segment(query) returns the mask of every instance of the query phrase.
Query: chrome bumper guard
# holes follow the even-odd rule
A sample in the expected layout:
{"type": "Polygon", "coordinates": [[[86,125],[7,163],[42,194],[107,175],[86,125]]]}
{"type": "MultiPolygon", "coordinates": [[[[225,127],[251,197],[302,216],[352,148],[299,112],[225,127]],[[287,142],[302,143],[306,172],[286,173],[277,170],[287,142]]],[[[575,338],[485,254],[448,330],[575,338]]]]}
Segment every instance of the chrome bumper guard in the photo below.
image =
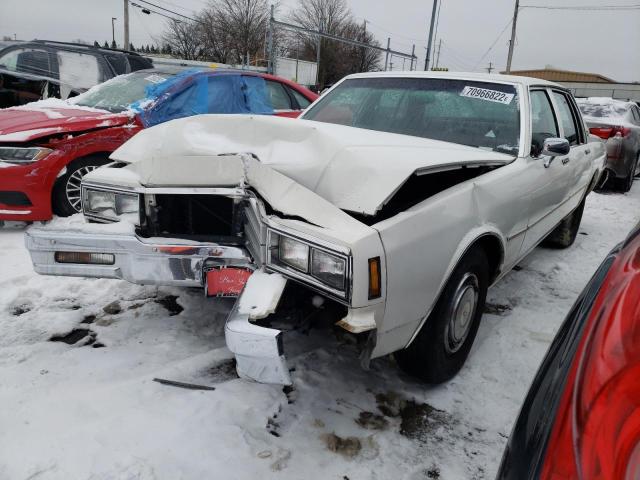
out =
{"type": "Polygon", "coordinates": [[[203,274],[204,266],[250,266],[252,261],[247,251],[241,247],[189,242],[181,243],[172,238],[170,244],[146,243],[143,239],[131,234],[110,234],[79,232],[68,232],[59,230],[31,228],[25,235],[25,244],[31,255],[35,271],[40,274],[49,275],[90,277],[122,279],[136,284],[199,287],[204,285],[203,274]],[[110,265],[64,263],[56,262],[55,252],[77,252],[110,254],[114,255],[114,263],[110,265]]]}
{"type": "Polygon", "coordinates": [[[225,328],[225,337],[227,346],[235,355],[237,372],[240,377],[262,383],[291,385],[291,379],[283,349],[282,332],[278,330],[262,327],[249,322],[249,315],[238,312],[239,299],[229,315],[225,328]]]}

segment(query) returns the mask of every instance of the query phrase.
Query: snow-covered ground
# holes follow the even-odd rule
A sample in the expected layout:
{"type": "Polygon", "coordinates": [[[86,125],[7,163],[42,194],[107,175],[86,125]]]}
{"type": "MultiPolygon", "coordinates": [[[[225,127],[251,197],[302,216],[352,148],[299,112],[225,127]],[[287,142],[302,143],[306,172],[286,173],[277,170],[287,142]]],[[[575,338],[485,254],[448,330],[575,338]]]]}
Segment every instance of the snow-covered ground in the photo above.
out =
{"type": "Polygon", "coordinates": [[[607,252],[626,235],[640,217],[640,183],[628,194],[590,194],[576,245],[565,251],[539,248],[489,292],[490,306],[467,364],[453,381],[438,387],[426,387],[400,373],[390,357],[374,361],[369,372],[360,369],[355,348],[324,329],[312,329],[309,335],[290,334],[307,349],[289,359],[294,381],[294,390],[246,382],[235,377],[230,353],[224,348],[223,323],[227,305],[203,298],[201,291],[133,286],[121,281],[42,277],[33,273],[20,228],[0,229],[0,480],[53,479],[310,479],[493,479],[513,422],[530,381],[555,332],[576,297],[607,252]],[[155,377],[216,386],[214,391],[186,390],[153,382],[155,377]],[[81,339],[73,344],[53,340],[74,332],[81,339]]]}

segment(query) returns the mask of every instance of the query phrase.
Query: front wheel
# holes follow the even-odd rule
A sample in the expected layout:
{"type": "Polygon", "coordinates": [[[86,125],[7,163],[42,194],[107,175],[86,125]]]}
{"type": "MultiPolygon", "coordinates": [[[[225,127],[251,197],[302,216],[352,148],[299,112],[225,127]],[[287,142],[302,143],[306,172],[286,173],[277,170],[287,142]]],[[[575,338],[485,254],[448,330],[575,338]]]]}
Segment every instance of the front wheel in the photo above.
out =
{"type": "Polygon", "coordinates": [[[110,161],[105,157],[96,155],[82,158],[73,161],[67,165],[67,171],[55,183],[52,194],[52,207],[55,214],[64,217],[72,215],[81,211],[81,183],[83,176],[110,161]]]}
{"type": "Polygon", "coordinates": [[[400,367],[408,373],[428,383],[442,383],[456,375],[465,362],[477,333],[485,304],[489,280],[489,267],[487,258],[482,250],[476,248],[469,251],[463,258],[453,272],[434,308],[414,340],[408,347],[403,350],[396,352],[395,356],[400,367]]]}

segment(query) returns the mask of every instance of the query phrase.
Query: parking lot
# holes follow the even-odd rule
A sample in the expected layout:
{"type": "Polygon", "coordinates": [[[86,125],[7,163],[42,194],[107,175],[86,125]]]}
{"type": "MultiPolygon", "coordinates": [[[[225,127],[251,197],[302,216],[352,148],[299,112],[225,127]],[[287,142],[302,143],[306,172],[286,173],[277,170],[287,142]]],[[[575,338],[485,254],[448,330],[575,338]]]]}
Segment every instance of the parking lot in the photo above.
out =
{"type": "Polygon", "coordinates": [[[605,255],[636,224],[640,207],[640,185],[636,183],[629,194],[590,194],[576,244],[566,251],[538,248],[489,292],[487,307],[472,354],[458,377],[442,386],[426,387],[402,374],[389,356],[373,361],[369,372],[358,367],[356,348],[322,328],[286,333],[285,343],[294,338],[298,351],[288,359],[294,380],[293,388],[253,383],[238,379],[222,333],[227,303],[202,297],[202,291],[135,286],[122,281],[37,276],[23,244],[23,226],[7,226],[0,231],[0,306],[0,456],[0,479],[52,478],[135,479],[178,478],[270,478],[297,479],[319,471],[322,478],[349,479],[493,478],[520,404],[545,351],[574,300],[605,255]],[[194,391],[155,383],[156,377],[216,387],[211,391],[194,391]]]}

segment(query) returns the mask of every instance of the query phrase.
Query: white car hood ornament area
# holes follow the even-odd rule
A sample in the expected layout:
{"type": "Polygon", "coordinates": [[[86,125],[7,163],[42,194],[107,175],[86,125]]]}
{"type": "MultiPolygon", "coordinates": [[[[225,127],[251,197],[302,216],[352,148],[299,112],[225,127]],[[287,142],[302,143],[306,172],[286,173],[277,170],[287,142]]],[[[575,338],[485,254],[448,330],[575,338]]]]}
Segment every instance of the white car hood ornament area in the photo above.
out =
{"type": "Polygon", "coordinates": [[[295,120],[276,117],[236,115],[201,115],[168,122],[142,131],[110,155],[113,160],[133,163],[132,168],[139,176],[140,182],[146,186],[228,186],[241,184],[246,177],[245,167],[240,162],[226,161],[225,156],[241,153],[250,154],[266,165],[314,192],[341,209],[373,216],[414,172],[446,169],[463,165],[504,165],[514,160],[513,156],[450,143],[415,137],[304,120],[295,120]]]}

